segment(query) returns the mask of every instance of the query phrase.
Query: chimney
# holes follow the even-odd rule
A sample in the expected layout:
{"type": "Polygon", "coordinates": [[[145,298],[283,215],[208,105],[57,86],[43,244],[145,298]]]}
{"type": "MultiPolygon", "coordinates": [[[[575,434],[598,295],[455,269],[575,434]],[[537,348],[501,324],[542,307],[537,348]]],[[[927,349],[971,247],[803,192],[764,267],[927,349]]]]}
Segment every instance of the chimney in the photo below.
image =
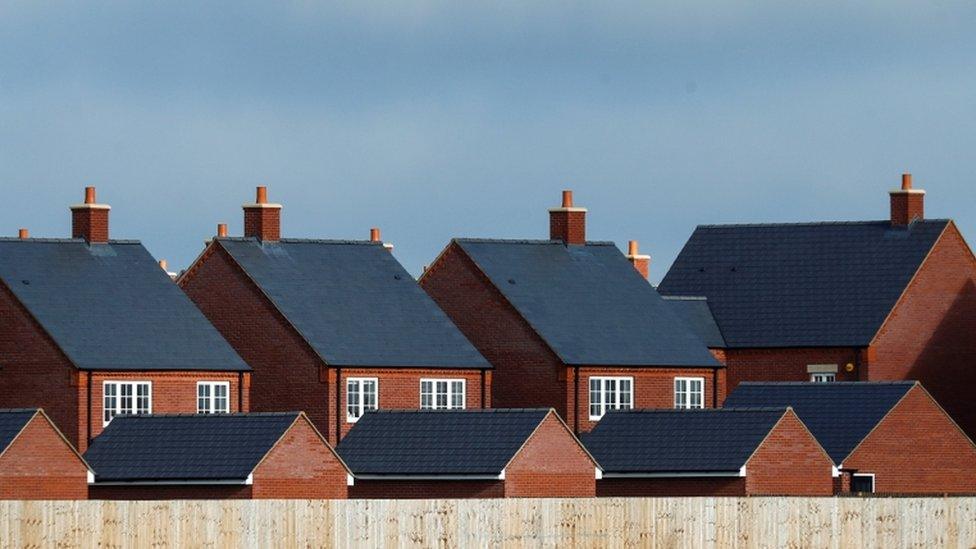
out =
{"type": "MultiPolygon", "coordinates": [[[[382,242],[380,229],[376,227],[370,228],[370,242],[382,242]]],[[[392,243],[383,243],[383,246],[387,251],[392,253],[394,246],[392,243]]]]}
{"type": "Polygon", "coordinates": [[[562,207],[550,209],[550,240],[558,240],[568,245],[582,245],[586,243],[585,224],[586,208],[573,207],[573,196],[571,190],[563,190],[562,195],[562,207]]]}
{"type": "Polygon", "coordinates": [[[267,188],[259,185],[256,189],[256,198],[255,203],[243,205],[244,215],[244,236],[256,238],[261,241],[280,241],[280,217],[282,205],[267,202],[267,188]]]}
{"type": "Polygon", "coordinates": [[[638,241],[634,240],[630,240],[626,257],[632,264],[635,268],[645,279],[649,278],[650,255],[640,255],[639,250],[638,241]]]}
{"type": "Polygon", "coordinates": [[[224,238],[228,236],[228,229],[226,223],[219,223],[217,226],[217,238],[224,238]]]}
{"type": "Polygon", "coordinates": [[[924,200],[925,190],[912,188],[912,175],[906,172],[902,177],[901,189],[890,191],[890,213],[892,225],[898,227],[908,226],[915,221],[924,220],[924,200]]]}
{"type": "Polygon", "coordinates": [[[110,206],[106,204],[97,204],[95,197],[95,187],[89,185],[85,190],[85,200],[83,204],[77,204],[70,207],[72,214],[72,238],[83,238],[89,243],[107,243],[109,239],[109,216],[110,206]]]}
{"type": "Polygon", "coordinates": [[[25,240],[29,238],[29,232],[27,228],[20,228],[18,232],[18,236],[20,240],[25,240]]]}
{"type": "Polygon", "coordinates": [[[166,259],[162,259],[158,261],[158,263],[160,267],[163,271],[168,272],[168,263],[166,259]]]}

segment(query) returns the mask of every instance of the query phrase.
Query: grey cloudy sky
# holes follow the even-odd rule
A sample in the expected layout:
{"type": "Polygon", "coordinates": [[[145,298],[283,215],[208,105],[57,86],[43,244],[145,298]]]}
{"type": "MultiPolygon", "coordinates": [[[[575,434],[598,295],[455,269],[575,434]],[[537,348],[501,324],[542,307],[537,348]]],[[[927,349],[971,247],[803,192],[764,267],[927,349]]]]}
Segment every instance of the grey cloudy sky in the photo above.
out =
{"type": "Polygon", "coordinates": [[[441,2],[320,4],[311,2],[50,3],[0,0],[0,177],[5,205],[0,232],[12,235],[24,225],[36,236],[65,236],[69,231],[67,204],[81,200],[83,185],[97,185],[100,201],[112,204],[112,237],[141,239],[155,255],[182,269],[195,257],[218,221],[228,221],[234,235],[242,231],[241,203],[252,200],[254,185],[268,184],[272,200],[284,203],[283,232],[292,237],[366,238],[370,226],[380,225],[404,265],[416,275],[453,236],[545,238],[548,207],[556,205],[561,188],[574,188],[578,204],[590,208],[588,237],[620,244],[635,237],[653,257],[652,279],[659,279],[697,223],[886,218],[887,192],[907,169],[927,192],[927,215],[955,218],[968,238],[976,238],[976,8],[973,2],[732,2],[441,2]]]}

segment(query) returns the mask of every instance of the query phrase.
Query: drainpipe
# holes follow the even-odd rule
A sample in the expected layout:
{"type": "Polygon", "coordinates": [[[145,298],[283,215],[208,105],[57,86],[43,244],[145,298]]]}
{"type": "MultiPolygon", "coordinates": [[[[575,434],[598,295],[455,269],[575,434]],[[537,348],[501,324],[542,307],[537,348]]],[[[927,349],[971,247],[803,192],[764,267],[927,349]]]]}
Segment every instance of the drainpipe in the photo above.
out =
{"type": "Polygon", "coordinates": [[[481,379],[481,407],[482,409],[486,408],[485,404],[486,394],[486,386],[485,388],[486,376],[485,371],[483,368],[480,373],[481,379]]]}
{"type": "Polygon", "coordinates": [[[238,376],[238,412],[243,414],[243,385],[244,373],[239,371],[238,376]]]}
{"type": "Polygon", "coordinates": [[[92,440],[92,413],[93,409],[92,392],[92,380],[91,371],[86,372],[87,384],[87,446],[90,447],[92,440]]]}
{"type": "Polygon", "coordinates": [[[577,436],[580,432],[579,425],[579,367],[574,365],[574,408],[573,412],[574,422],[574,431],[577,436]]]}
{"type": "MultiPolygon", "coordinates": [[[[336,425],[335,444],[338,444],[341,437],[341,429],[342,425],[341,421],[342,411],[342,394],[341,390],[342,380],[342,368],[337,368],[335,395],[336,393],[336,425]]],[[[379,397],[377,393],[377,401],[379,397]]]]}
{"type": "Polygon", "coordinates": [[[713,408],[717,408],[717,391],[718,387],[717,382],[717,369],[713,369],[713,381],[712,385],[713,399],[713,408]]]}

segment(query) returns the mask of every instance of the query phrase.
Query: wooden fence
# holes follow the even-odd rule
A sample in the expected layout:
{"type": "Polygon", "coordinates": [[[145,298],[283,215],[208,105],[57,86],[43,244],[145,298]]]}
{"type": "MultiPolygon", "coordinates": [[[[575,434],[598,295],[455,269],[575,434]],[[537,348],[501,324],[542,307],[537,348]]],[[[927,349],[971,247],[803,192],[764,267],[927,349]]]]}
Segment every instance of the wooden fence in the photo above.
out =
{"type": "Polygon", "coordinates": [[[845,548],[872,547],[976,547],[976,498],[755,498],[659,498],[456,500],[260,501],[245,500],[130,502],[0,501],[0,546],[5,547],[561,547],[822,547],[845,548]]]}

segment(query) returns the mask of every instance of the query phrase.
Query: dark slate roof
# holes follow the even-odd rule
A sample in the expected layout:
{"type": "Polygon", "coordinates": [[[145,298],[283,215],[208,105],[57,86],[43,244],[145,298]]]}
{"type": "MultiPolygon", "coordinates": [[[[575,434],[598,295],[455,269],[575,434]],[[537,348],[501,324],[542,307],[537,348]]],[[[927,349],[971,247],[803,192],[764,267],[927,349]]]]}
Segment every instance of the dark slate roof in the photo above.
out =
{"type": "Polygon", "coordinates": [[[283,239],[279,242],[260,242],[254,239],[224,238],[220,243],[326,363],[334,366],[377,367],[490,368],[488,363],[394,257],[378,242],[283,239]]]}
{"type": "Polygon", "coordinates": [[[549,409],[477,409],[456,411],[424,411],[382,410],[366,413],[355,425],[337,447],[337,451],[355,475],[498,475],[549,413],[549,409]]]}
{"type": "Polygon", "coordinates": [[[685,321],[689,328],[710,348],[725,348],[725,342],[705,297],[662,296],[678,317],[685,321]]]}
{"type": "Polygon", "coordinates": [[[455,241],[460,247],[565,364],[578,365],[663,366],[692,366],[721,367],[699,338],[678,319],[649,283],[637,272],[612,242],[597,242],[569,246],[557,241],[528,241],[459,239],[455,241]]]}
{"type": "Polygon", "coordinates": [[[820,383],[805,382],[787,383],[740,383],[724,403],[725,407],[790,406],[818,440],[836,464],[840,464],[861,441],[891,409],[917,382],[911,381],[898,382],[842,382],[820,383]]]}
{"type": "Polygon", "coordinates": [[[0,453],[4,452],[10,444],[30,420],[39,411],[36,409],[0,409],[0,453]]]}
{"type": "Polygon", "coordinates": [[[727,409],[673,410],[660,409],[617,411],[607,413],[590,433],[583,435],[584,445],[602,466],[605,474],[676,473],[737,473],[786,411],[785,408],[774,408],[731,410],[727,409]]]}
{"type": "Polygon", "coordinates": [[[888,221],[831,223],[698,226],[657,289],[663,295],[706,296],[728,347],[861,346],[868,345],[947,224],[946,219],[915,222],[910,228],[893,228],[888,221]]]}
{"type": "Polygon", "coordinates": [[[82,240],[0,239],[0,279],[78,368],[90,370],[217,370],[244,371],[250,369],[140,243],[132,241],[114,241],[108,244],[89,245],[82,240]]]}
{"type": "Polygon", "coordinates": [[[117,416],[94,441],[84,456],[95,472],[97,481],[199,481],[244,480],[298,417],[298,412],[268,413],[198,415],[141,415],[117,416]]]}

